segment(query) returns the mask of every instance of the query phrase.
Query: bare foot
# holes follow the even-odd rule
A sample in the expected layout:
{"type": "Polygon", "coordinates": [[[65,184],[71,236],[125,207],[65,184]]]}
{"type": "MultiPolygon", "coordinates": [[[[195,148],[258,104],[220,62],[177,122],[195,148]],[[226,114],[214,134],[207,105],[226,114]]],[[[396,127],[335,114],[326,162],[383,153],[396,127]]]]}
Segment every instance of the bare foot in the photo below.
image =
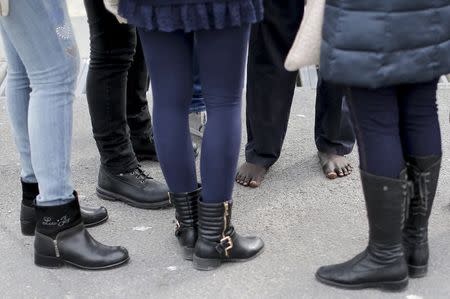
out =
{"type": "Polygon", "coordinates": [[[236,178],[236,182],[244,186],[255,188],[260,186],[267,172],[267,169],[261,166],[254,164],[246,162],[242,164],[237,173],[236,178]]]}
{"type": "Polygon", "coordinates": [[[320,152],[318,152],[319,159],[324,173],[328,179],[334,179],[338,177],[342,177],[350,175],[353,169],[346,157],[333,154],[329,154],[320,152]]]}

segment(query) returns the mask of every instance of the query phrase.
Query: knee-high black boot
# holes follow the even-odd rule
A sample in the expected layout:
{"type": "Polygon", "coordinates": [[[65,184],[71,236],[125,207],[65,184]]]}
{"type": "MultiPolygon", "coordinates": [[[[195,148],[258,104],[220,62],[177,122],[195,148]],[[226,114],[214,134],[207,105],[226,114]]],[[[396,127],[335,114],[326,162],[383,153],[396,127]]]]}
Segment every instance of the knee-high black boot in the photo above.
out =
{"type": "Polygon", "coordinates": [[[406,171],[401,172],[401,179],[395,179],[377,176],[361,171],[362,182],[366,205],[369,224],[369,244],[365,251],[345,263],[322,267],[317,271],[316,276],[319,281],[326,284],[347,289],[380,288],[391,290],[400,290],[406,287],[408,283],[408,273],[402,245],[402,229],[404,222],[406,205],[409,194],[409,185],[406,179],[406,171]]]}
{"type": "Polygon", "coordinates": [[[200,188],[188,193],[169,193],[169,197],[171,202],[175,207],[176,226],[175,235],[177,238],[182,249],[183,258],[187,260],[192,260],[195,246],[198,234],[198,202],[200,199],[202,189],[200,188]]]}
{"type": "Polygon", "coordinates": [[[244,237],[237,234],[234,228],[231,224],[231,219],[232,203],[227,201],[222,203],[205,203],[199,200],[198,205],[199,222],[198,237],[194,252],[193,261],[194,268],[201,270],[212,270],[220,266],[222,262],[244,262],[256,257],[262,251],[264,244],[260,238],[256,237],[244,237]]]}
{"type": "Polygon", "coordinates": [[[66,204],[55,206],[36,206],[36,232],[34,245],[35,253],[35,264],[39,266],[55,268],[60,267],[65,264],[71,265],[82,269],[95,270],[106,269],[118,266],[127,262],[129,258],[128,252],[125,248],[116,246],[107,246],[100,243],[93,238],[85,228],[81,217],[79,204],[77,197],[75,199],[66,204]]]}
{"type": "Polygon", "coordinates": [[[414,182],[414,196],[411,198],[408,218],[403,233],[403,241],[408,268],[410,277],[417,278],[425,276],[427,272],[429,255],[428,238],[428,220],[430,216],[437,187],[441,163],[441,156],[432,156],[428,157],[410,157],[406,158],[409,178],[414,182]]]}

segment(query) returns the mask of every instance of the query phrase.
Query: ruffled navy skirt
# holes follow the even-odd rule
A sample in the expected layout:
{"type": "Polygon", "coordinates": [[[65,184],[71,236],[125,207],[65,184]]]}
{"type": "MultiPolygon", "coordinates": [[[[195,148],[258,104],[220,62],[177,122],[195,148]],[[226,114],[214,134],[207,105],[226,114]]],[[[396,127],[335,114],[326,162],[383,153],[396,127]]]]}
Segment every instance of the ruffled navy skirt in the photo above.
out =
{"type": "Polygon", "coordinates": [[[141,28],[151,31],[154,30],[169,32],[180,30],[187,32],[212,29],[218,29],[255,23],[262,20],[264,11],[263,8],[262,0],[231,0],[218,3],[212,3],[186,4],[161,6],[148,4],[145,0],[120,0],[119,14],[128,20],[129,23],[141,28]]]}

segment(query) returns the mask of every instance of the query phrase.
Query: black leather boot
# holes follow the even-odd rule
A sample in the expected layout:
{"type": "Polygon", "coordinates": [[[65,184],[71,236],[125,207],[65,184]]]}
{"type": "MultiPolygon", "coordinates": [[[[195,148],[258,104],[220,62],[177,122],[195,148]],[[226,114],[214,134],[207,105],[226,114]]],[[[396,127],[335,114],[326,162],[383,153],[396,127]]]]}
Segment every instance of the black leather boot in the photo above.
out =
{"type": "Polygon", "coordinates": [[[97,191],[97,195],[102,199],[114,201],[121,201],[135,207],[145,209],[158,209],[165,208],[170,206],[168,195],[169,190],[166,185],[158,182],[146,174],[139,166],[131,172],[115,174],[110,172],[101,166],[99,171],[97,191]]]}
{"type": "Polygon", "coordinates": [[[405,217],[410,185],[406,179],[406,171],[402,172],[400,179],[395,179],[377,176],[361,171],[361,175],[369,223],[369,244],[365,251],[345,263],[321,267],[316,274],[316,278],[322,283],[333,286],[348,289],[379,288],[389,290],[400,290],[408,286],[408,272],[402,245],[402,230],[405,217]]]}
{"type": "Polygon", "coordinates": [[[188,193],[169,193],[170,200],[175,207],[176,226],[175,235],[177,238],[182,249],[182,254],[184,259],[189,260],[193,260],[193,254],[198,235],[198,204],[201,194],[201,186],[197,189],[188,193]]]}
{"type": "Polygon", "coordinates": [[[414,184],[414,195],[411,199],[409,209],[408,218],[403,233],[403,243],[410,277],[417,278],[425,276],[427,272],[429,255],[428,236],[428,222],[431,212],[436,191],[440,172],[441,160],[441,156],[431,156],[429,157],[407,157],[407,163],[408,175],[414,184]]]}
{"type": "MultiPolygon", "coordinates": [[[[22,201],[20,215],[21,230],[23,235],[29,236],[33,236],[35,234],[36,220],[35,203],[35,199],[39,194],[39,189],[37,183],[26,183],[22,181],[22,201]]],[[[81,216],[86,227],[92,227],[104,223],[108,218],[108,213],[105,207],[94,208],[84,207],[80,207],[81,212],[81,216]]]]}
{"type": "Polygon", "coordinates": [[[244,237],[237,234],[231,223],[232,202],[214,203],[205,203],[199,200],[198,205],[199,222],[198,237],[194,252],[193,261],[194,268],[201,270],[212,270],[220,266],[222,262],[244,262],[253,259],[261,253],[264,246],[263,241],[257,237],[244,237]]]}
{"type": "Polygon", "coordinates": [[[116,267],[125,263],[130,259],[126,248],[115,246],[107,246],[100,243],[93,238],[85,228],[81,218],[80,210],[77,198],[67,204],[56,206],[35,206],[37,219],[36,232],[34,245],[35,251],[35,264],[43,267],[58,268],[65,264],[88,270],[98,270],[116,267]]]}

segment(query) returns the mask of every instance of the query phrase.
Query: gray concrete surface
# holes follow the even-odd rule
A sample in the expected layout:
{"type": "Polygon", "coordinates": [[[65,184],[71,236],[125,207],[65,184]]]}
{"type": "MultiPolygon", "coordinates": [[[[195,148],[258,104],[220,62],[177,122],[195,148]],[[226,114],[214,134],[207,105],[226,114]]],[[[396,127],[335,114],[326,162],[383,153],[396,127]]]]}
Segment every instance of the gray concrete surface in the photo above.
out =
{"type": "MultiPolygon", "coordinates": [[[[81,271],[70,268],[52,270],[35,267],[33,263],[33,238],[21,236],[19,226],[20,187],[18,156],[15,150],[7,117],[5,98],[0,99],[0,298],[389,298],[450,298],[450,198],[449,157],[447,149],[450,148],[449,109],[450,89],[441,89],[439,93],[440,113],[445,153],[442,174],[430,226],[431,259],[430,272],[426,278],[410,281],[409,289],[400,293],[386,293],[374,290],[358,291],[344,291],[324,286],[315,281],[314,272],[320,265],[344,261],[365,248],[367,239],[367,225],[358,172],[353,173],[349,178],[328,181],[321,173],[313,140],[314,110],[314,90],[297,88],[285,145],[280,161],[273,167],[262,187],[256,190],[235,186],[235,206],[233,222],[240,233],[261,235],[266,244],[265,252],[255,260],[244,264],[225,265],[216,271],[200,272],[193,269],[190,262],[182,260],[177,251],[177,244],[174,237],[173,210],[155,211],[139,210],[120,203],[105,202],[96,197],[95,188],[99,157],[92,137],[86,97],[77,97],[74,107],[74,130],[72,166],[74,183],[84,205],[104,205],[109,209],[110,219],[106,224],[89,230],[95,237],[108,244],[119,244],[128,247],[132,261],[125,267],[110,271],[98,272],[81,271]]],[[[87,29],[80,0],[69,0],[82,57],[87,57],[88,49],[87,29]]],[[[157,179],[163,180],[158,163],[144,163],[144,167],[157,179]]],[[[358,164],[356,154],[349,156],[354,165],[358,164]]]]}
{"type": "MultiPolygon", "coordinates": [[[[74,183],[80,193],[83,203],[89,205],[105,205],[109,210],[111,218],[106,224],[90,230],[95,237],[109,244],[120,244],[128,247],[132,258],[130,264],[122,268],[104,272],[88,272],[67,268],[52,270],[35,267],[33,263],[33,238],[21,236],[19,228],[19,211],[20,193],[18,157],[14,147],[7,118],[4,98],[0,100],[0,274],[0,298],[257,298],[448,298],[450,293],[450,239],[449,178],[448,155],[445,151],[443,171],[430,226],[431,262],[429,275],[425,279],[411,280],[409,288],[405,292],[392,294],[373,290],[350,292],[327,287],[315,281],[313,274],[320,265],[344,261],[366,247],[367,225],[358,172],[354,173],[348,178],[329,181],[321,174],[313,141],[314,95],[312,91],[297,89],[285,146],[280,160],[273,168],[261,188],[253,190],[235,186],[235,198],[234,223],[240,233],[256,234],[262,237],[266,244],[265,252],[257,259],[245,264],[226,265],[213,272],[200,272],[193,269],[190,262],[184,261],[177,252],[177,244],[173,234],[173,210],[155,211],[139,210],[120,203],[105,202],[97,198],[94,192],[98,165],[98,154],[92,137],[86,99],[78,98],[75,103],[74,133],[72,166],[74,183]]],[[[449,148],[448,100],[450,96],[448,91],[440,90],[440,111],[445,149],[449,148]]],[[[158,163],[145,163],[144,167],[157,179],[163,179],[158,163]]],[[[357,156],[353,153],[349,158],[357,165],[357,156]]]]}

